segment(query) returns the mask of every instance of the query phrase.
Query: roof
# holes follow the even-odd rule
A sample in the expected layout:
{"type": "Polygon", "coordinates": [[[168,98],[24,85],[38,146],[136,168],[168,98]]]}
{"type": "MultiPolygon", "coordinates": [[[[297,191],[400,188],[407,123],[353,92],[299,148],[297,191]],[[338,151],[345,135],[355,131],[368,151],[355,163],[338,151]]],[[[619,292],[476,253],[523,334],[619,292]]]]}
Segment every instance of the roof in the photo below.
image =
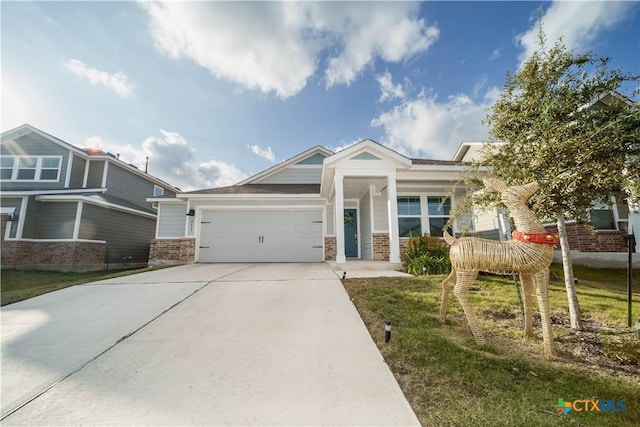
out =
{"type": "Polygon", "coordinates": [[[181,194],[320,194],[320,184],[245,184],[243,185],[238,185],[186,192],[181,194]]]}
{"type": "Polygon", "coordinates": [[[444,160],[424,159],[411,159],[412,165],[434,165],[453,166],[457,166],[466,165],[469,163],[460,161],[448,160],[444,160]]]}
{"type": "Polygon", "coordinates": [[[31,132],[37,134],[66,149],[81,157],[88,159],[92,159],[107,160],[125,168],[156,183],[169,188],[176,193],[180,192],[180,189],[155,176],[140,170],[135,165],[129,164],[121,160],[112,154],[98,149],[86,148],[80,148],[71,144],[28,124],[24,124],[16,128],[2,132],[2,143],[12,139],[18,138],[31,132]]]}

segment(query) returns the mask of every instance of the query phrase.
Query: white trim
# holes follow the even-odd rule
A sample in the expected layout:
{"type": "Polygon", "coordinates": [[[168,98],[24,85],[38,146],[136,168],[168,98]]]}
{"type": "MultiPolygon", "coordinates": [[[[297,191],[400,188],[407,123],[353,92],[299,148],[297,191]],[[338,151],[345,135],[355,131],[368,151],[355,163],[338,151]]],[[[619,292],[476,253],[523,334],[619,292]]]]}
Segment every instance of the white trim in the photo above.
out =
{"type": "Polygon", "coordinates": [[[399,234],[398,212],[397,205],[397,191],[396,178],[395,173],[387,178],[387,191],[389,236],[389,261],[392,263],[400,263],[399,234]]]}
{"type": "Polygon", "coordinates": [[[334,218],[334,232],[336,236],[336,264],[342,264],[346,263],[345,246],[344,225],[343,221],[344,215],[344,178],[340,171],[336,171],[334,177],[334,184],[335,190],[334,205],[335,209],[334,218]]]}
{"type": "MultiPolygon", "coordinates": [[[[10,235],[12,223],[12,221],[7,221],[5,227],[4,238],[2,239],[6,240],[10,240],[10,235]]],[[[13,214],[15,212],[15,208],[14,207],[10,208],[1,207],[0,210],[0,214],[5,215],[13,214]]]]}
{"type": "Polygon", "coordinates": [[[39,201],[62,202],[71,202],[82,201],[92,205],[109,208],[150,218],[157,219],[157,215],[155,214],[142,211],[110,203],[100,199],[96,199],[97,196],[87,196],[65,195],[42,195],[35,198],[39,201]]]}
{"type": "Polygon", "coordinates": [[[78,240],[79,236],[80,227],[82,218],[83,205],[83,201],[81,200],[77,202],[77,207],[75,219],[72,239],[74,240],[78,240]]]}
{"type": "Polygon", "coordinates": [[[11,241],[16,241],[39,242],[75,242],[98,243],[106,243],[106,241],[102,240],[79,239],[43,239],[23,238],[19,238],[21,239],[13,238],[15,239],[11,239],[11,241]]]}
{"type": "MultiPolygon", "coordinates": [[[[187,199],[191,198],[196,199],[208,199],[206,198],[215,199],[283,199],[283,200],[295,198],[307,198],[322,199],[319,193],[309,193],[291,194],[287,195],[267,193],[267,194],[252,193],[248,194],[186,194],[177,194],[175,198],[182,199],[187,199]]],[[[147,198],[146,201],[162,201],[168,199],[147,198]]]]}
{"type": "Polygon", "coordinates": [[[68,188],[70,184],[71,174],[73,162],[73,158],[74,156],[72,152],[70,150],[68,159],[67,170],[65,179],[65,183],[64,188],[68,188]]]}
{"type": "Polygon", "coordinates": [[[198,205],[195,207],[196,211],[196,216],[198,211],[205,210],[215,211],[216,210],[253,210],[257,211],[266,210],[319,210],[324,207],[320,205],[266,205],[262,206],[248,205],[198,205]]]}
{"type": "Polygon", "coordinates": [[[22,199],[20,208],[19,213],[18,224],[16,232],[15,238],[18,239],[22,238],[25,220],[27,212],[28,204],[29,200],[29,196],[23,196],[22,199]]]}
{"type": "Polygon", "coordinates": [[[103,169],[102,184],[100,185],[104,188],[106,188],[107,178],[108,171],[109,161],[105,161],[103,169]]]}
{"type": "Polygon", "coordinates": [[[160,223],[160,219],[161,211],[160,206],[159,204],[157,211],[157,217],[155,227],[155,238],[158,239],[160,223]]]}
{"type": "Polygon", "coordinates": [[[5,191],[0,193],[1,196],[8,197],[17,196],[40,195],[54,195],[58,194],[89,193],[104,193],[108,190],[105,188],[95,188],[91,189],[63,189],[41,190],[15,191],[5,191]]]}
{"type": "Polygon", "coordinates": [[[89,170],[90,165],[91,161],[90,159],[86,159],[83,180],[82,188],[86,188],[87,186],[89,170]]]}

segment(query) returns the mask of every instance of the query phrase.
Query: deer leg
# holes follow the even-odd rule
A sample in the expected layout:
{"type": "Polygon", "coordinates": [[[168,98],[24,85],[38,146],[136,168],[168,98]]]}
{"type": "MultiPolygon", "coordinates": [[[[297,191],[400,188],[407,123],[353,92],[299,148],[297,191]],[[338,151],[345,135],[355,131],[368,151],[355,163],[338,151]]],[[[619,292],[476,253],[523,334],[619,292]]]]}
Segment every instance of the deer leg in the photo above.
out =
{"type": "Polygon", "coordinates": [[[532,277],[528,274],[520,274],[520,278],[522,286],[522,294],[524,309],[524,330],[526,336],[533,336],[533,309],[532,305],[533,291],[533,281],[532,277]]]}
{"type": "Polygon", "coordinates": [[[456,271],[452,268],[451,272],[447,278],[442,282],[443,290],[441,304],[439,320],[443,323],[445,322],[448,302],[449,300],[449,294],[452,287],[456,282],[456,271]]]}
{"type": "Polygon", "coordinates": [[[553,353],[552,347],[553,345],[553,337],[551,325],[550,313],[548,295],[549,273],[549,268],[537,273],[532,276],[535,285],[539,308],[541,316],[543,335],[544,353],[546,357],[550,357],[553,353]]]}
{"type": "Polygon", "coordinates": [[[477,276],[478,272],[477,270],[475,271],[458,271],[456,285],[454,289],[454,292],[458,299],[462,307],[475,340],[477,344],[482,345],[486,342],[480,328],[479,324],[472,311],[468,298],[468,291],[477,276]]]}

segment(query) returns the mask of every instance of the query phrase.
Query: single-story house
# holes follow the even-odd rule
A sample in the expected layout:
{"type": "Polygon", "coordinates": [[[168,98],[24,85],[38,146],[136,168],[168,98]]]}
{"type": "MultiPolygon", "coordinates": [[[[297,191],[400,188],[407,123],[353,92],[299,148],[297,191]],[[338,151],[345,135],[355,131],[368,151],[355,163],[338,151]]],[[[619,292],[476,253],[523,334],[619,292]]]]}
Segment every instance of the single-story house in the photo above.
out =
{"type": "MultiPolygon", "coordinates": [[[[174,196],[151,198],[147,201],[158,204],[158,218],[155,239],[151,242],[150,263],[231,262],[321,262],[327,260],[343,263],[348,259],[376,260],[398,263],[409,235],[426,233],[432,236],[442,236],[444,226],[456,201],[466,196],[466,189],[462,187],[450,193],[466,166],[463,162],[409,158],[368,138],[336,153],[318,145],[233,186],[178,193],[174,196]]],[[[473,231],[473,224],[469,216],[455,220],[451,231],[466,230],[473,231]]]]}

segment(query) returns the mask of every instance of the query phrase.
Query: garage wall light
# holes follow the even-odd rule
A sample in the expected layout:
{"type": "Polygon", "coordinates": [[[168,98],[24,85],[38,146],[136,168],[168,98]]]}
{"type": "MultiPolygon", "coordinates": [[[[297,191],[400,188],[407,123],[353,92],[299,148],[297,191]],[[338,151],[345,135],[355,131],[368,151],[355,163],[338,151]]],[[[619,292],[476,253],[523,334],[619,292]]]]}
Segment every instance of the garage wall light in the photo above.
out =
{"type": "Polygon", "coordinates": [[[190,208],[188,212],[187,211],[186,216],[191,216],[191,217],[195,216],[195,210],[194,208],[190,208]]]}

